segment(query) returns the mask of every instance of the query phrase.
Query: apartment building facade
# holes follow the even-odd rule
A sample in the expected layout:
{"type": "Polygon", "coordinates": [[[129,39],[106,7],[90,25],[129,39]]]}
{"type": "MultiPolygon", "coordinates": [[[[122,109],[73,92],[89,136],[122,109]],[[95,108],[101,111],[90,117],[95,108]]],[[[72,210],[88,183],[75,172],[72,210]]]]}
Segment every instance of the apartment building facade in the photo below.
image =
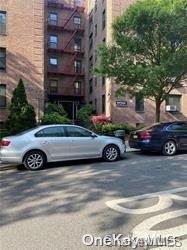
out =
{"type": "Polygon", "coordinates": [[[46,72],[45,77],[46,101],[54,102],[62,104],[70,119],[75,120],[77,116],[77,111],[84,102],[85,90],[85,70],[84,66],[85,40],[84,36],[85,28],[85,10],[84,1],[77,1],[71,0],[67,1],[61,0],[47,0],[45,4],[45,14],[47,22],[45,29],[45,58],[46,72]]]}
{"type": "Polygon", "coordinates": [[[14,0],[1,0],[0,3],[0,123],[6,120],[8,114],[7,109],[10,103],[13,91],[17,85],[20,78],[23,80],[26,90],[28,100],[35,108],[38,119],[41,116],[43,111],[44,95],[44,24],[44,4],[43,0],[28,0],[24,1],[14,0]]]}
{"type": "MultiPolygon", "coordinates": [[[[105,114],[111,117],[112,121],[121,123],[126,122],[132,123],[133,125],[148,124],[155,122],[155,106],[152,101],[135,98],[130,99],[128,95],[121,97],[116,97],[117,85],[109,79],[107,79],[93,75],[92,70],[99,63],[96,52],[98,45],[103,43],[110,44],[112,41],[112,21],[118,16],[122,15],[127,8],[137,0],[90,0],[88,3],[88,8],[87,43],[87,56],[86,67],[90,69],[87,73],[86,77],[87,81],[87,102],[93,105],[98,114],[105,114]]],[[[182,81],[183,86],[177,90],[173,90],[170,94],[167,101],[162,104],[161,109],[161,120],[165,121],[178,119],[183,120],[187,118],[187,81],[182,81]]]]}
{"type": "MultiPolygon", "coordinates": [[[[127,96],[117,98],[115,93],[118,87],[114,82],[104,77],[94,76],[93,72],[93,68],[99,64],[99,59],[97,55],[97,48],[99,44],[112,42],[112,30],[111,26],[114,19],[125,11],[135,0],[28,0],[24,1],[16,0],[1,0],[0,5],[0,122],[5,121],[8,114],[7,110],[10,103],[13,89],[15,88],[20,78],[22,78],[26,88],[26,92],[29,101],[34,107],[39,121],[45,105],[49,102],[54,102],[62,104],[67,112],[70,119],[76,120],[78,109],[87,102],[94,106],[98,114],[105,114],[111,117],[113,122],[129,122],[135,125],[142,124],[154,123],[155,111],[154,103],[148,100],[139,100],[135,98],[131,99],[127,96]]],[[[167,103],[162,104],[161,120],[187,119],[187,82],[184,81],[181,88],[173,91],[169,97],[167,103]],[[177,108],[177,112],[170,112],[169,109],[177,108]]]]}

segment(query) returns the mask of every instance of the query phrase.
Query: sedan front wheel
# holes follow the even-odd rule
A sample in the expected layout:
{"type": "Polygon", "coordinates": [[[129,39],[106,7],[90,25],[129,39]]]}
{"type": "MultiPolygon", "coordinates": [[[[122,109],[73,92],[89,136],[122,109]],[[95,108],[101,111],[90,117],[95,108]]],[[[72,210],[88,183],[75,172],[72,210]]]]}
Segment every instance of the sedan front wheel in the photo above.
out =
{"type": "Polygon", "coordinates": [[[114,145],[109,145],[107,146],[106,146],[103,152],[103,158],[105,161],[112,162],[118,160],[120,157],[120,152],[118,147],[114,145]]]}

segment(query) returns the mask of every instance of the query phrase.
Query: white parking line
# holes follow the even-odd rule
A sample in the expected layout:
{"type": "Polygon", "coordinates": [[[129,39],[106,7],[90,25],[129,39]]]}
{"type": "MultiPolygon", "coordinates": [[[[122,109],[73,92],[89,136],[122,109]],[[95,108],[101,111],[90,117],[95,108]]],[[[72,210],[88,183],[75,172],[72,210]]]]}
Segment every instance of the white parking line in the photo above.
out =
{"type": "MultiPolygon", "coordinates": [[[[152,193],[136,196],[125,198],[115,200],[107,201],[105,204],[114,210],[122,213],[135,214],[139,215],[157,212],[163,210],[172,206],[173,204],[173,200],[187,201],[187,197],[175,194],[177,193],[187,191],[187,187],[181,187],[183,188],[178,188],[165,191],[158,192],[152,193]],[[126,208],[124,203],[131,202],[145,200],[150,198],[158,198],[158,201],[156,205],[145,208],[136,209],[126,208]]],[[[178,226],[166,229],[160,230],[152,230],[152,228],[162,222],[172,219],[187,215],[187,209],[180,209],[182,210],[177,210],[170,212],[163,213],[149,218],[145,220],[133,228],[132,232],[135,237],[143,238],[148,236],[153,237],[160,237],[158,236],[167,237],[171,236],[178,237],[187,235],[187,224],[183,224],[178,226]]],[[[176,248],[182,250],[187,250],[187,239],[183,239],[181,248],[176,248]]],[[[173,248],[163,247],[161,248],[155,248],[158,249],[167,250],[173,248]]]]}

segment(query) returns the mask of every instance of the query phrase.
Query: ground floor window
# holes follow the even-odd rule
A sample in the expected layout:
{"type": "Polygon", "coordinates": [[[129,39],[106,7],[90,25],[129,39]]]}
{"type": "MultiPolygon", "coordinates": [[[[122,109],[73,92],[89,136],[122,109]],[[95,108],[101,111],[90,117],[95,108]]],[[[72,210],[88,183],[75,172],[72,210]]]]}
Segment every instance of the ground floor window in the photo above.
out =
{"type": "Polygon", "coordinates": [[[138,112],[144,112],[144,99],[142,97],[136,96],[135,99],[135,111],[138,112]]]}
{"type": "Polygon", "coordinates": [[[58,91],[58,80],[54,79],[50,79],[52,80],[49,80],[49,85],[50,93],[57,93],[58,91]]]}
{"type": "Polygon", "coordinates": [[[6,85],[4,84],[0,84],[0,108],[2,108],[6,107],[6,85]]]}
{"type": "Polygon", "coordinates": [[[74,83],[74,86],[75,94],[81,94],[81,82],[77,81],[74,83]]]}
{"type": "Polygon", "coordinates": [[[177,111],[181,111],[181,95],[169,95],[166,100],[166,105],[176,106],[177,110],[177,111]]]}
{"type": "Polygon", "coordinates": [[[105,95],[102,95],[102,113],[105,113],[105,95]]]}

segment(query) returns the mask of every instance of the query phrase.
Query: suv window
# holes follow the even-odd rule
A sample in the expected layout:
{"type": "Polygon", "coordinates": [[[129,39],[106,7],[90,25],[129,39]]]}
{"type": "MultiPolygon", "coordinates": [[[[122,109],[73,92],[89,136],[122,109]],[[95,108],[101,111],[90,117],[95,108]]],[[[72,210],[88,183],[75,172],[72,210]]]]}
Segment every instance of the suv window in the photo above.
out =
{"type": "Polygon", "coordinates": [[[92,133],[84,129],[78,127],[68,126],[70,127],[66,127],[68,136],[71,137],[90,137],[92,133]]]}
{"type": "Polygon", "coordinates": [[[187,123],[174,123],[176,124],[171,124],[168,128],[169,131],[187,131],[187,123]]]}
{"type": "Polygon", "coordinates": [[[65,136],[64,128],[63,127],[59,127],[59,126],[57,127],[52,127],[46,128],[41,130],[34,135],[37,137],[61,137],[65,136]]]}

